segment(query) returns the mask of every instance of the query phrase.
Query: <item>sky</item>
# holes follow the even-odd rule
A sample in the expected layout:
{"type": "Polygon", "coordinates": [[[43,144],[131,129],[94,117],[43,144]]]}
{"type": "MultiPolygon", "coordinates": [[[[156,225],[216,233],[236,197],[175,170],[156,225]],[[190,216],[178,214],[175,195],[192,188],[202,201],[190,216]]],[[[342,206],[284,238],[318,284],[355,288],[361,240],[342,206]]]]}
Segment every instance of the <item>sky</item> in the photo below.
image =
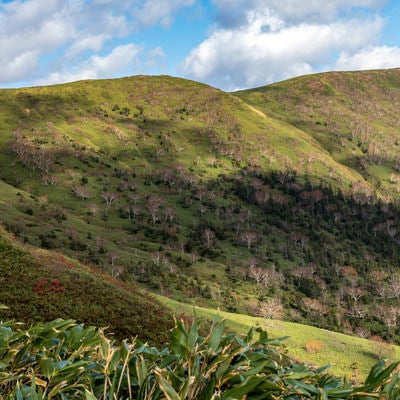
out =
{"type": "Polygon", "coordinates": [[[55,84],[85,79],[101,79],[143,74],[150,75],[166,74],[199,81],[227,91],[256,87],[310,73],[337,70],[358,70],[400,67],[400,0],[117,0],[0,0],[0,87],[4,88],[55,84]]]}

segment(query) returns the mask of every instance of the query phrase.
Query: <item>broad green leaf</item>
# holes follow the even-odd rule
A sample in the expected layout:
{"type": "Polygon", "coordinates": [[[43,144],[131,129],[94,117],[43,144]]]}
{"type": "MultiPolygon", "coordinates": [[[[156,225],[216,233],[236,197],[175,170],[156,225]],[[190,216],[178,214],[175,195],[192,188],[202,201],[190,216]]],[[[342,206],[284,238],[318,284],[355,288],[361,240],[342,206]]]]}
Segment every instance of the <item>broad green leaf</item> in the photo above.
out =
{"type": "Polygon", "coordinates": [[[250,328],[250,329],[247,334],[244,338],[244,340],[243,338],[245,344],[247,345],[253,341],[255,328],[254,327],[250,328]]]}
{"type": "Polygon", "coordinates": [[[216,382],[214,375],[211,379],[209,379],[206,386],[200,394],[199,393],[198,400],[208,400],[212,399],[214,393],[216,382]]]}
{"type": "Polygon", "coordinates": [[[228,370],[230,365],[231,361],[232,360],[228,359],[222,363],[218,368],[215,374],[218,383],[219,382],[220,382],[228,370]]]}
{"type": "Polygon", "coordinates": [[[308,395],[311,393],[316,395],[319,394],[319,388],[311,384],[306,383],[302,381],[294,379],[289,379],[285,378],[284,381],[287,384],[291,386],[298,391],[300,391],[305,394],[308,395]]]}
{"type": "Polygon", "coordinates": [[[47,358],[43,358],[40,360],[40,364],[41,372],[47,379],[51,379],[53,376],[56,370],[56,368],[55,364],[52,359],[47,358]]]}
{"type": "Polygon", "coordinates": [[[275,392],[276,391],[281,392],[284,390],[282,386],[280,386],[276,383],[274,383],[269,380],[265,380],[258,387],[261,392],[271,391],[275,392]]]}
{"type": "Polygon", "coordinates": [[[366,380],[365,381],[365,386],[372,385],[370,384],[375,384],[377,376],[380,374],[385,364],[385,361],[381,360],[371,368],[370,372],[366,380]]]}
{"type": "Polygon", "coordinates": [[[136,373],[138,381],[138,385],[141,386],[142,386],[146,379],[149,373],[146,362],[142,357],[141,357],[137,359],[135,365],[136,373]]]}
{"type": "Polygon", "coordinates": [[[188,338],[187,341],[187,347],[189,351],[192,351],[197,341],[199,336],[198,333],[198,325],[197,320],[194,320],[194,321],[189,332],[188,338]]]}
{"type": "Polygon", "coordinates": [[[88,400],[97,400],[97,399],[96,395],[95,397],[93,393],[88,391],[89,390],[85,389],[85,399],[88,400]]]}
{"type": "Polygon", "coordinates": [[[175,390],[166,379],[165,379],[159,374],[157,374],[157,379],[162,390],[167,400],[182,400],[181,398],[175,390]]]}
{"type": "Polygon", "coordinates": [[[263,381],[266,378],[262,376],[250,376],[241,383],[227,390],[222,394],[221,398],[222,400],[235,399],[241,399],[247,395],[263,381]]]}
{"type": "Polygon", "coordinates": [[[216,352],[220,344],[223,334],[225,328],[225,324],[224,321],[222,321],[216,325],[213,329],[209,340],[209,345],[210,349],[214,352],[216,352]]]}

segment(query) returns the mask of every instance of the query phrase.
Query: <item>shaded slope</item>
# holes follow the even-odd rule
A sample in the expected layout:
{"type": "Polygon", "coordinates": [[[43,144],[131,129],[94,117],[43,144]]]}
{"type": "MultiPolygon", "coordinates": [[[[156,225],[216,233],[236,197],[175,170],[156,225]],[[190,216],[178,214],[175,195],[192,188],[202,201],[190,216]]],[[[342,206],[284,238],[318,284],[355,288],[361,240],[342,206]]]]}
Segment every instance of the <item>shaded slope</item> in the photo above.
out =
{"type": "Polygon", "coordinates": [[[2,311],[2,318],[26,322],[30,324],[35,321],[49,321],[55,318],[74,319],[80,322],[106,327],[108,331],[120,339],[130,337],[138,336],[141,340],[153,343],[162,343],[166,341],[168,336],[167,331],[171,326],[172,320],[168,313],[161,305],[132,286],[128,288],[121,283],[83,267],[60,254],[42,250],[27,250],[12,242],[2,230],[0,236],[0,274],[1,278],[0,304],[5,304],[9,308],[2,311]]]}

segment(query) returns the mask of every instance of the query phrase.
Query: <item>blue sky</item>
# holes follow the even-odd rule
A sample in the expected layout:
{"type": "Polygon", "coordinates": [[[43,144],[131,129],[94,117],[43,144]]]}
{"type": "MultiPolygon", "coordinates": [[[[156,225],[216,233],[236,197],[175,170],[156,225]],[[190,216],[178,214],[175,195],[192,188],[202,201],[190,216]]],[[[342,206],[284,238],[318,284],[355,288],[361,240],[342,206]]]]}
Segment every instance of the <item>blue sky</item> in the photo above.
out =
{"type": "Polygon", "coordinates": [[[396,0],[154,0],[0,0],[0,87],[14,87],[44,85],[87,79],[109,78],[141,74],[166,74],[197,80],[228,91],[258,86],[309,73],[333,70],[353,70],[400,67],[400,1],[396,0]]]}

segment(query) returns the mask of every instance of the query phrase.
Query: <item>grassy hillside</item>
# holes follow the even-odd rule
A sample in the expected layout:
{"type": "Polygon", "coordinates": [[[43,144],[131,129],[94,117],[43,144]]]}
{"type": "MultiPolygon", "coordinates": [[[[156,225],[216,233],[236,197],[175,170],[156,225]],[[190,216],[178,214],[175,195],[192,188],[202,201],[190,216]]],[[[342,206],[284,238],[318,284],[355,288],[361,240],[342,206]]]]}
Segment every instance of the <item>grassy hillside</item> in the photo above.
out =
{"type": "Polygon", "coordinates": [[[158,303],[131,285],[129,287],[105,275],[100,274],[60,254],[40,249],[26,249],[12,242],[8,235],[0,230],[0,278],[2,289],[0,293],[0,304],[7,306],[6,310],[1,310],[1,318],[14,320],[31,324],[36,321],[48,321],[58,318],[72,318],[77,321],[106,328],[108,333],[119,339],[138,336],[141,340],[159,344],[165,343],[168,338],[167,330],[172,326],[172,317],[168,311],[158,303]]]}
{"type": "Polygon", "coordinates": [[[380,195],[390,198],[398,198],[399,169],[400,163],[399,154],[400,136],[398,110],[399,106],[400,73],[398,69],[358,72],[334,72],[301,77],[260,88],[238,92],[235,94],[267,115],[287,122],[313,137],[334,160],[356,171],[377,190],[380,195]]]}
{"type": "MultiPolygon", "coordinates": [[[[394,198],[388,198],[385,184],[373,179],[345,156],[339,156],[339,148],[324,133],[334,122],[319,119],[325,91],[313,91],[313,79],[331,79],[329,75],[319,75],[245,93],[229,94],[195,82],[168,77],[134,77],[114,80],[88,81],[48,87],[0,90],[0,217],[7,230],[32,248],[49,250],[78,261],[102,276],[111,276],[128,290],[131,284],[183,301],[252,315],[273,313],[275,317],[369,337],[379,336],[391,342],[399,342],[400,252],[400,210],[394,198]],[[300,104],[316,104],[312,119],[308,109],[302,114],[300,104]],[[277,95],[266,102],[265,95],[271,92],[277,95]]],[[[359,156],[364,150],[351,142],[347,126],[350,121],[370,121],[370,111],[364,102],[350,101],[348,75],[339,75],[343,81],[341,92],[329,92],[331,116],[342,110],[336,127],[344,153],[359,156]]],[[[393,115],[398,93],[390,90],[393,101],[386,107],[385,87],[396,82],[396,71],[382,71],[371,90],[380,110],[382,122],[395,129],[393,115]]],[[[367,92],[364,74],[360,73],[360,83],[356,84],[358,74],[352,75],[353,86],[359,85],[367,92]]],[[[389,143],[397,135],[387,126],[383,132],[389,143]]],[[[381,171],[389,164],[375,163],[372,170],[381,171]]],[[[100,306],[106,315],[109,308],[100,306]]]]}

